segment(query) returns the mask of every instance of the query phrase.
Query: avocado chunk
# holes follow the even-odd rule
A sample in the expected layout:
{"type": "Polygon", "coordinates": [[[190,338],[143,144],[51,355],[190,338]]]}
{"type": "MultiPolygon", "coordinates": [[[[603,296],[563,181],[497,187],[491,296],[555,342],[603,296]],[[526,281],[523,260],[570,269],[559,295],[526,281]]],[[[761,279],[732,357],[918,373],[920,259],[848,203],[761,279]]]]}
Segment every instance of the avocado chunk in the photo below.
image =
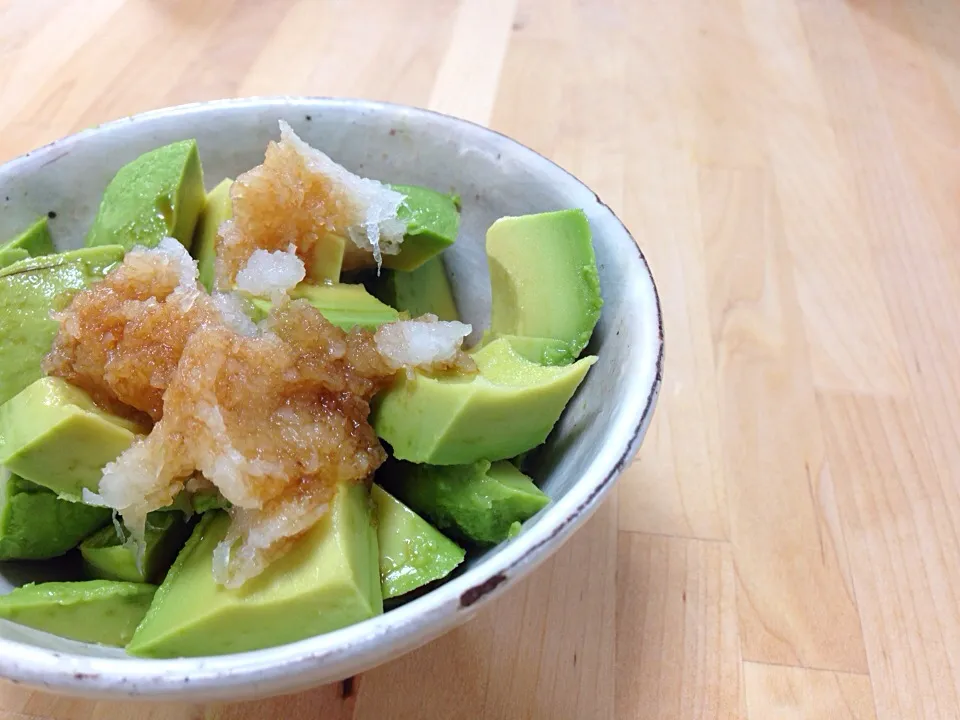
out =
{"type": "Polygon", "coordinates": [[[586,357],[569,366],[543,367],[527,361],[514,351],[507,340],[494,341],[472,354],[480,373],[469,377],[455,376],[431,377],[419,372],[399,375],[393,386],[375,398],[372,419],[376,434],[392,446],[394,457],[412,462],[439,465],[462,465],[484,459],[497,460],[513,457],[542,443],[558,420],[563,410],[596,358],[586,357]]]}
{"type": "Polygon", "coordinates": [[[54,246],[50,235],[46,216],[41,216],[21,234],[5,243],[0,245],[0,252],[8,250],[24,250],[28,256],[42,256],[54,253],[54,246]]]}
{"type": "Polygon", "coordinates": [[[67,500],[81,501],[83,488],[97,491],[104,466],[115,459],[146,429],[133,422],[106,412],[97,407],[87,393],[56,377],[46,377],[36,381],[0,407],[0,464],[26,479],[48,488],[67,500]]]}
{"type": "Polygon", "coordinates": [[[491,462],[483,460],[471,464],[445,467],[404,463],[396,465],[389,487],[412,508],[426,517],[440,529],[454,537],[464,541],[482,545],[496,544],[516,533],[519,524],[530,518],[549,503],[549,498],[531,480],[508,461],[491,462]]]}
{"type": "Polygon", "coordinates": [[[165,237],[173,237],[189,249],[192,241],[195,225],[206,199],[201,165],[195,139],[189,139],[173,143],[145,153],[120,169],[106,188],[96,217],[87,235],[86,243],[89,247],[118,244],[128,250],[138,245],[150,248],[155,246],[165,237]]]}
{"type": "Polygon", "coordinates": [[[541,353],[535,353],[530,345],[515,348],[526,357],[551,364],[562,364],[574,361],[589,341],[600,314],[602,303],[596,262],[588,220],[583,210],[573,209],[516,217],[505,217],[494,222],[487,232],[486,245],[492,290],[491,333],[495,337],[512,336],[542,340],[547,345],[541,353]],[[566,348],[562,353],[546,341],[556,341],[566,348]]]}
{"type": "Polygon", "coordinates": [[[314,246],[312,260],[306,263],[306,276],[309,282],[319,284],[339,283],[341,272],[343,267],[346,248],[346,241],[343,237],[329,233],[318,238],[314,246]]]}
{"type": "Polygon", "coordinates": [[[0,561],[17,560],[41,560],[60,556],[74,548],[84,539],[111,521],[110,509],[61,500],[52,492],[0,468],[0,561]]]}
{"type": "Polygon", "coordinates": [[[428,188],[406,185],[391,185],[393,189],[406,196],[398,209],[397,216],[407,222],[407,230],[399,253],[395,255],[383,254],[383,267],[406,271],[413,271],[454,243],[457,237],[460,219],[456,198],[428,188]]]}
{"type": "Polygon", "coordinates": [[[382,301],[401,312],[407,312],[413,319],[429,313],[444,321],[457,321],[459,317],[451,286],[444,264],[442,256],[435,256],[414,270],[407,272],[391,270],[385,271],[379,279],[373,283],[373,293],[382,301]]]}
{"type": "Polygon", "coordinates": [[[199,280],[209,293],[214,289],[216,246],[220,225],[232,217],[232,204],[230,193],[233,180],[227,177],[206,195],[205,203],[197,222],[191,250],[198,263],[199,280]]]}
{"type": "Polygon", "coordinates": [[[161,581],[190,535],[191,525],[180,512],[153,512],[148,515],[145,534],[145,547],[142,560],[138,565],[136,547],[121,527],[111,524],[80,543],[80,551],[87,571],[91,577],[101,579],[156,584],[161,581]]]}
{"type": "Polygon", "coordinates": [[[404,504],[375,484],[371,490],[371,496],[375,504],[379,553],[380,576],[383,598],[387,599],[399,596],[447,576],[462,562],[465,556],[464,551],[404,504]]]}
{"type": "Polygon", "coordinates": [[[515,352],[531,362],[542,365],[562,365],[567,364],[571,361],[570,346],[564,342],[547,338],[538,338],[507,335],[502,337],[507,340],[515,352]]]}
{"type": "Polygon", "coordinates": [[[126,646],[148,609],[156,591],[156,587],[151,585],[100,580],[76,582],[54,582],[28,585],[14,589],[9,594],[0,596],[0,617],[30,627],[62,637],[79,641],[118,647],[126,646]]]}
{"type": "Polygon", "coordinates": [[[91,283],[102,278],[107,271],[123,258],[123,249],[116,246],[84,249],[22,260],[0,269],[0,405],[42,376],[41,360],[49,351],[58,330],[58,323],[50,317],[51,311],[64,308],[76,292],[85,288],[91,283]]]}
{"type": "MultiPolygon", "coordinates": [[[[399,313],[370,294],[362,285],[348,284],[315,285],[302,283],[290,292],[291,299],[304,299],[321,313],[328,321],[346,331],[354,327],[374,330],[383,324],[398,320],[399,313]]],[[[260,298],[253,298],[252,303],[263,317],[272,309],[271,301],[260,298]]]]}
{"type": "Polygon", "coordinates": [[[330,505],[330,511],[297,541],[291,550],[268,566],[265,571],[236,590],[220,586],[213,580],[213,552],[227,531],[230,520],[226,513],[213,512],[205,514],[168,574],[151,607],[126,650],[133,655],[156,658],[189,657],[243,652],[281,645],[339,629],[382,613],[376,530],[372,525],[370,496],[364,484],[341,485],[330,505]]]}
{"type": "Polygon", "coordinates": [[[0,269],[4,268],[19,261],[31,257],[26,249],[16,248],[4,249],[0,248],[0,269]]]}

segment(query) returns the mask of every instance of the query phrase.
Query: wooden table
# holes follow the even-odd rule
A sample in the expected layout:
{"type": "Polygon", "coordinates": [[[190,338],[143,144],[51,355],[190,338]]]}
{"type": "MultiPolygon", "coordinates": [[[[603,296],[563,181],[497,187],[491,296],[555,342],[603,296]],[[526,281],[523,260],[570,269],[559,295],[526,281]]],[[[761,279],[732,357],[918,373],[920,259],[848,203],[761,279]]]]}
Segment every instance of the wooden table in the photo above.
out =
{"type": "Polygon", "coordinates": [[[960,718],[960,4],[944,0],[360,0],[342,1],[0,0],[0,157],[4,159],[82,127],[150,108],[218,97],[284,93],[362,96],[432,107],[491,125],[557,160],[593,186],[631,228],[653,266],[667,318],[667,369],[660,406],[638,461],[625,473],[616,495],[552,561],[465,628],[351,683],[266,702],[210,706],[116,704],[60,699],[0,683],[0,719],[403,718],[960,718]]]}

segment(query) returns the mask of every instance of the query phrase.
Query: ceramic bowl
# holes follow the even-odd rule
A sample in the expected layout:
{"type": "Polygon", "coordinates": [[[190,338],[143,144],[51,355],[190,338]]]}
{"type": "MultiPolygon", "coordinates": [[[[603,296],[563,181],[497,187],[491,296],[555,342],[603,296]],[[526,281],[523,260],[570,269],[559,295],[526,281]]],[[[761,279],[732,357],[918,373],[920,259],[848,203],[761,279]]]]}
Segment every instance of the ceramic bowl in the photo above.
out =
{"type": "MultiPolygon", "coordinates": [[[[130,658],[119,650],[73,642],[0,620],[0,676],[62,693],[98,697],[124,696],[232,700],[283,693],[352,676],[411,650],[462,623],[557,550],[592,513],[638,450],[654,409],[661,380],[663,327],[656,289],[645,259],[626,228],[593,191],[548,159],[502,135],[469,122],[419,109],[364,101],[305,98],[266,98],[209,102],[155,111],[89,129],[31,152],[0,167],[0,238],[10,237],[41,214],[47,214],[59,250],[79,247],[109,180],[121,166],[146,151],[180,139],[197,138],[207,187],[261,163],[268,140],[279,138],[278,120],[286,119],[302,137],[356,173],[386,181],[423,185],[461,194],[463,210],[460,237],[446,257],[464,319],[480,331],[488,321],[490,291],[484,251],[485,230],[496,218],[572,207],[583,208],[591,223],[605,306],[588,351],[600,356],[544,447],[531,473],[553,500],[515,538],[469,560],[451,580],[375,619],[293,644],[237,655],[159,661],[130,658]]],[[[41,576],[29,564],[0,564],[0,594],[41,576]]]]}

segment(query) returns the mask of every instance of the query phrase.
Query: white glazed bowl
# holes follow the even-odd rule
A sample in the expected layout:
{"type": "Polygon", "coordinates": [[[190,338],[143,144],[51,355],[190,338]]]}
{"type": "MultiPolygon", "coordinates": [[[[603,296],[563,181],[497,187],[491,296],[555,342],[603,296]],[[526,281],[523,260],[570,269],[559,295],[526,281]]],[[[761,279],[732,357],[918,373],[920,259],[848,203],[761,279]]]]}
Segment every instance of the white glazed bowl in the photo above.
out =
{"type": "MultiPolygon", "coordinates": [[[[663,342],[659,301],[648,265],[627,230],[596,194],[560,167],[507,137],[471,123],[424,110],[365,101],[306,98],[269,98],[220,101],[160,110],[106,124],[57,141],[0,166],[0,238],[10,237],[41,214],[51,214],[51,229],[59,249],[79,247],[108,181],[121,166],[151,148],[185,138],[197,138],[208,188],[261,162],[267,142],[278,137],[278,119],[285,119],[306,140],[352,170],[385,181],[423,185],[461,194],[463,209],[460,239],[446,256],[463,318],[481,330],[489,318],[489,289],[484,250],[485,229],[498,217],[575,207],[585,210],[592,228],[605,306],[588,351],[600,355],[545,447],[532,474],[554,501],[526,524],[519,536],[467,561],[464,570],[435,589],[372,620],[290,645],[237,655],[159,661],[130,658],[121,651],[66,640],[0,620],[0,676],[63,693],[99,697],[121,696],[232,700],[289,692],[351,676],[413,649],[460,624],[553,553],[593,511],[638,450],[653,412],[661,381],[663,342]]],[[[0,595],[25,582],[43,579],[27,564],[0,565],[0,595]]]]}

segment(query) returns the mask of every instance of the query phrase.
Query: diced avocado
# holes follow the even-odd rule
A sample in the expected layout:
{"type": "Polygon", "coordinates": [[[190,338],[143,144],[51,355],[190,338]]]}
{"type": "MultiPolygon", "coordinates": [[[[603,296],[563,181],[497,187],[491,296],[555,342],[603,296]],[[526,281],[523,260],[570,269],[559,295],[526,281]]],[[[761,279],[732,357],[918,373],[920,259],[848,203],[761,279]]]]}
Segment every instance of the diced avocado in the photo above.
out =
{"type": "Polygon", "coordinates": [[[218,489],[203,489],[191,494],[190,499],[190,503],[192,512],[200,514],[214,510],[228,509],[233,506],[229,501],[225,499],[218,489]]]}
{"type": "Polygon", "coordinates": [[[28,585],[14,589],[9,594],[0,596],[0,617],[30,627],[59,636],[79,641],[119,647],[127,644],[147,611],[156,591],[156,586],[133,583],[94,580],[79,582],[54,582],[28,585]]]}
{"type": "Polygon", "coordinates": [[[442,256],[435,256],[413,271],[407,272],[387,269],[373,285],[373,293],[387,304],[399,311],[406,312],[413,318],[428,314],[436,315],[440,320],[449,321],[460,320],[442,256]]]}
{"type": "Polygon", "coordinates": [[[388,486],[397,496],[443,531],[458,539],[482,545],[499,543],[510,536],[514,523],[521,523],[530,518],[549,503],[549,499],[531,480],[508,461],[491,462],[482,460],[471,464],[444,467],[401,463],[394,466],[388,486]]]}
{"type": "Polygon", "coordinates": [[[50,489],[66,499],[80,501],[83,487],[96,492],[105,465],[115,459],[146,429],[133,422],[106,412],[96,406],[88,394],[57,377],[46,377],[36,381],[0,407],[0,464],[26,479],[50,489]]]}
{"type": "Polygon", "coordinates": [[[191,525],[181,512],[155,512],[148,515],[145,536],[145,546],[141,564],[137,563],[137,549],[120,527],[110,524],[80,544],[80,550],[87,572],[94,578],[132,582],[160,583],[190,535],[191,525]]]}
{"type": "Polygon", "coordinates": [[[74,294],[102,277],[113,266],[123,258],[123,248],[116,246],[83,249],[35,258],[28,258],[0,269],[0,405],[42,376],[41,360],[49,351],[58,330],[58,323],[50,317],[51,310],[61,309],[67,305],[74,294]]]}
{"type": "MultiPolygon", "coordinates": [[[[289,294],[292,299],[304,299],[319,311],[328,321],[344,330],[349,330],[355,326],[373,330],[386,323],[396,321],[399,317],[399,313],[370,294],[362,285],[348,284],[316,285],[301,283],[289,294]]],[[[265,316],[272,307],[270,301],[256,297],[252,301],[257,310],[265,316]]]]}
{"type": "Polygon", "coordinates": [[[31,257],[26,249],[16,248],[4,249],[0,248],[0,269],[4,268],[22,260],[31,257]]]}
{"type": "MultiPolygon", "coordinates": [[[[582,210],[574,209],[498,219],[487,231],[486,244],[492,291],[491,332],[495,337],[508,336],[558,341],[567,346],[562,362],[573,362],[588,343],[600,315],[602,304],[596,261],[587,217],[582,210]]],[[[541,355],[542,360],[559,364],[555,348],[541,355]]],[[[518,352],[530,358],[526,348],[518,348],[518,352]]]]}
{"type": "Polygon", "coordinates": [[[397,459],[440,465],[468,464],[482,459],[497,460],[513,457],[544,442],[563,410],[596,358],[586,357],[569,366],[543,367],[530,362],[515,353],[507,340],[494,340],[473,354],[480,373],[469,377],[459,376],[431,377],[418,372],[411,377],[402,372],[392,387],[375,398],[373,424],[378,435],[390,444],[397,459]]]}
{"type": "Polygon", "coordinates": [[[54,246],[50,235],[46,216],[42,216],[18,236],[0,245],[0,251],[17,249],[26,251],[27,255],[36,257],[54,253],[54,246]]]}
{"type": "Polygon", "coordinates": [[[552,339],[515,336],[508,335],[503,337],[508,341],[515,352],[531,362],[542,365],[561,365],[569,363],[572,359],[570,346],[564,342],[552,339]]]}
{"type": "Polygon", "coordinates": [[[82,540],[111,521],[111,513],[109,509],[61,500],[52,492],[0,468],[0,561],[13,560],[40,560],[60,556],[77,546],[82,540]]]}
{"type": "Polygon", "coordinates": [[[338,283],[343,265],[346,248],[346,240],[338,235],[326,234],[318,238],[313,249],[313,257],[311,261],[306,263],[306,276],[309,282],[317,284],[338,283]]]}
{"type": "Polygon", "coordinates": [[[399,596],[446,576],[462,562],[465,556],[464,551],[413,511],[377,485],[373,485],[371,495],[376,507],[377,533],[380,556],[379,560],[382,594],[385,599],[399,596]]]}
{"type": "Polygon", "coordinates": [[[213,555],[215,547],[224,538],[230,521],[227,513],[215,512],[205,514],[159,590],[156,599],[126,650],[136,656],[160,658],[218,655],[266,648],[301,640],[365,620],[382,612],[376,531],[372,525],[370,495],[364,484],[341,485],[326,515],[294,544],[292,549],[238,589],[227,589],[213,580],[213,555]]]}
{"type": "Polygon", "coordinates": [[[137,245],[154,248],[164,237],[173,237],[189,249],[192,241],[195,225],[206,199],[201,165],[195,139],[189,139],[173,143],[145,153],[120,169],[105,189],[98,213],[86,237],[87,247],[118,244],[128,250],[137,245]]]}
{"type": "Polygon", "coordinates": [[[206,195],[205,203],[197,222],[191,250],[198,263],[199,279],[208,292],[214,289],[216,251],[216,243],[220,225],[232,217],[232,204],[230,193],[233,180],[227,177],[206,195]]]}
{"type": "Polygon", "coordinates": [[[405,198],[398,210],[397,216],[409,224],[399,253],[395,255],[383,254],[383,266],[397,270],[412,271],[454,243],[458,235],[460,217],[455,198],[424,187],[404,185],[391,185],[393,189],[403,194],[405,198]]]}

